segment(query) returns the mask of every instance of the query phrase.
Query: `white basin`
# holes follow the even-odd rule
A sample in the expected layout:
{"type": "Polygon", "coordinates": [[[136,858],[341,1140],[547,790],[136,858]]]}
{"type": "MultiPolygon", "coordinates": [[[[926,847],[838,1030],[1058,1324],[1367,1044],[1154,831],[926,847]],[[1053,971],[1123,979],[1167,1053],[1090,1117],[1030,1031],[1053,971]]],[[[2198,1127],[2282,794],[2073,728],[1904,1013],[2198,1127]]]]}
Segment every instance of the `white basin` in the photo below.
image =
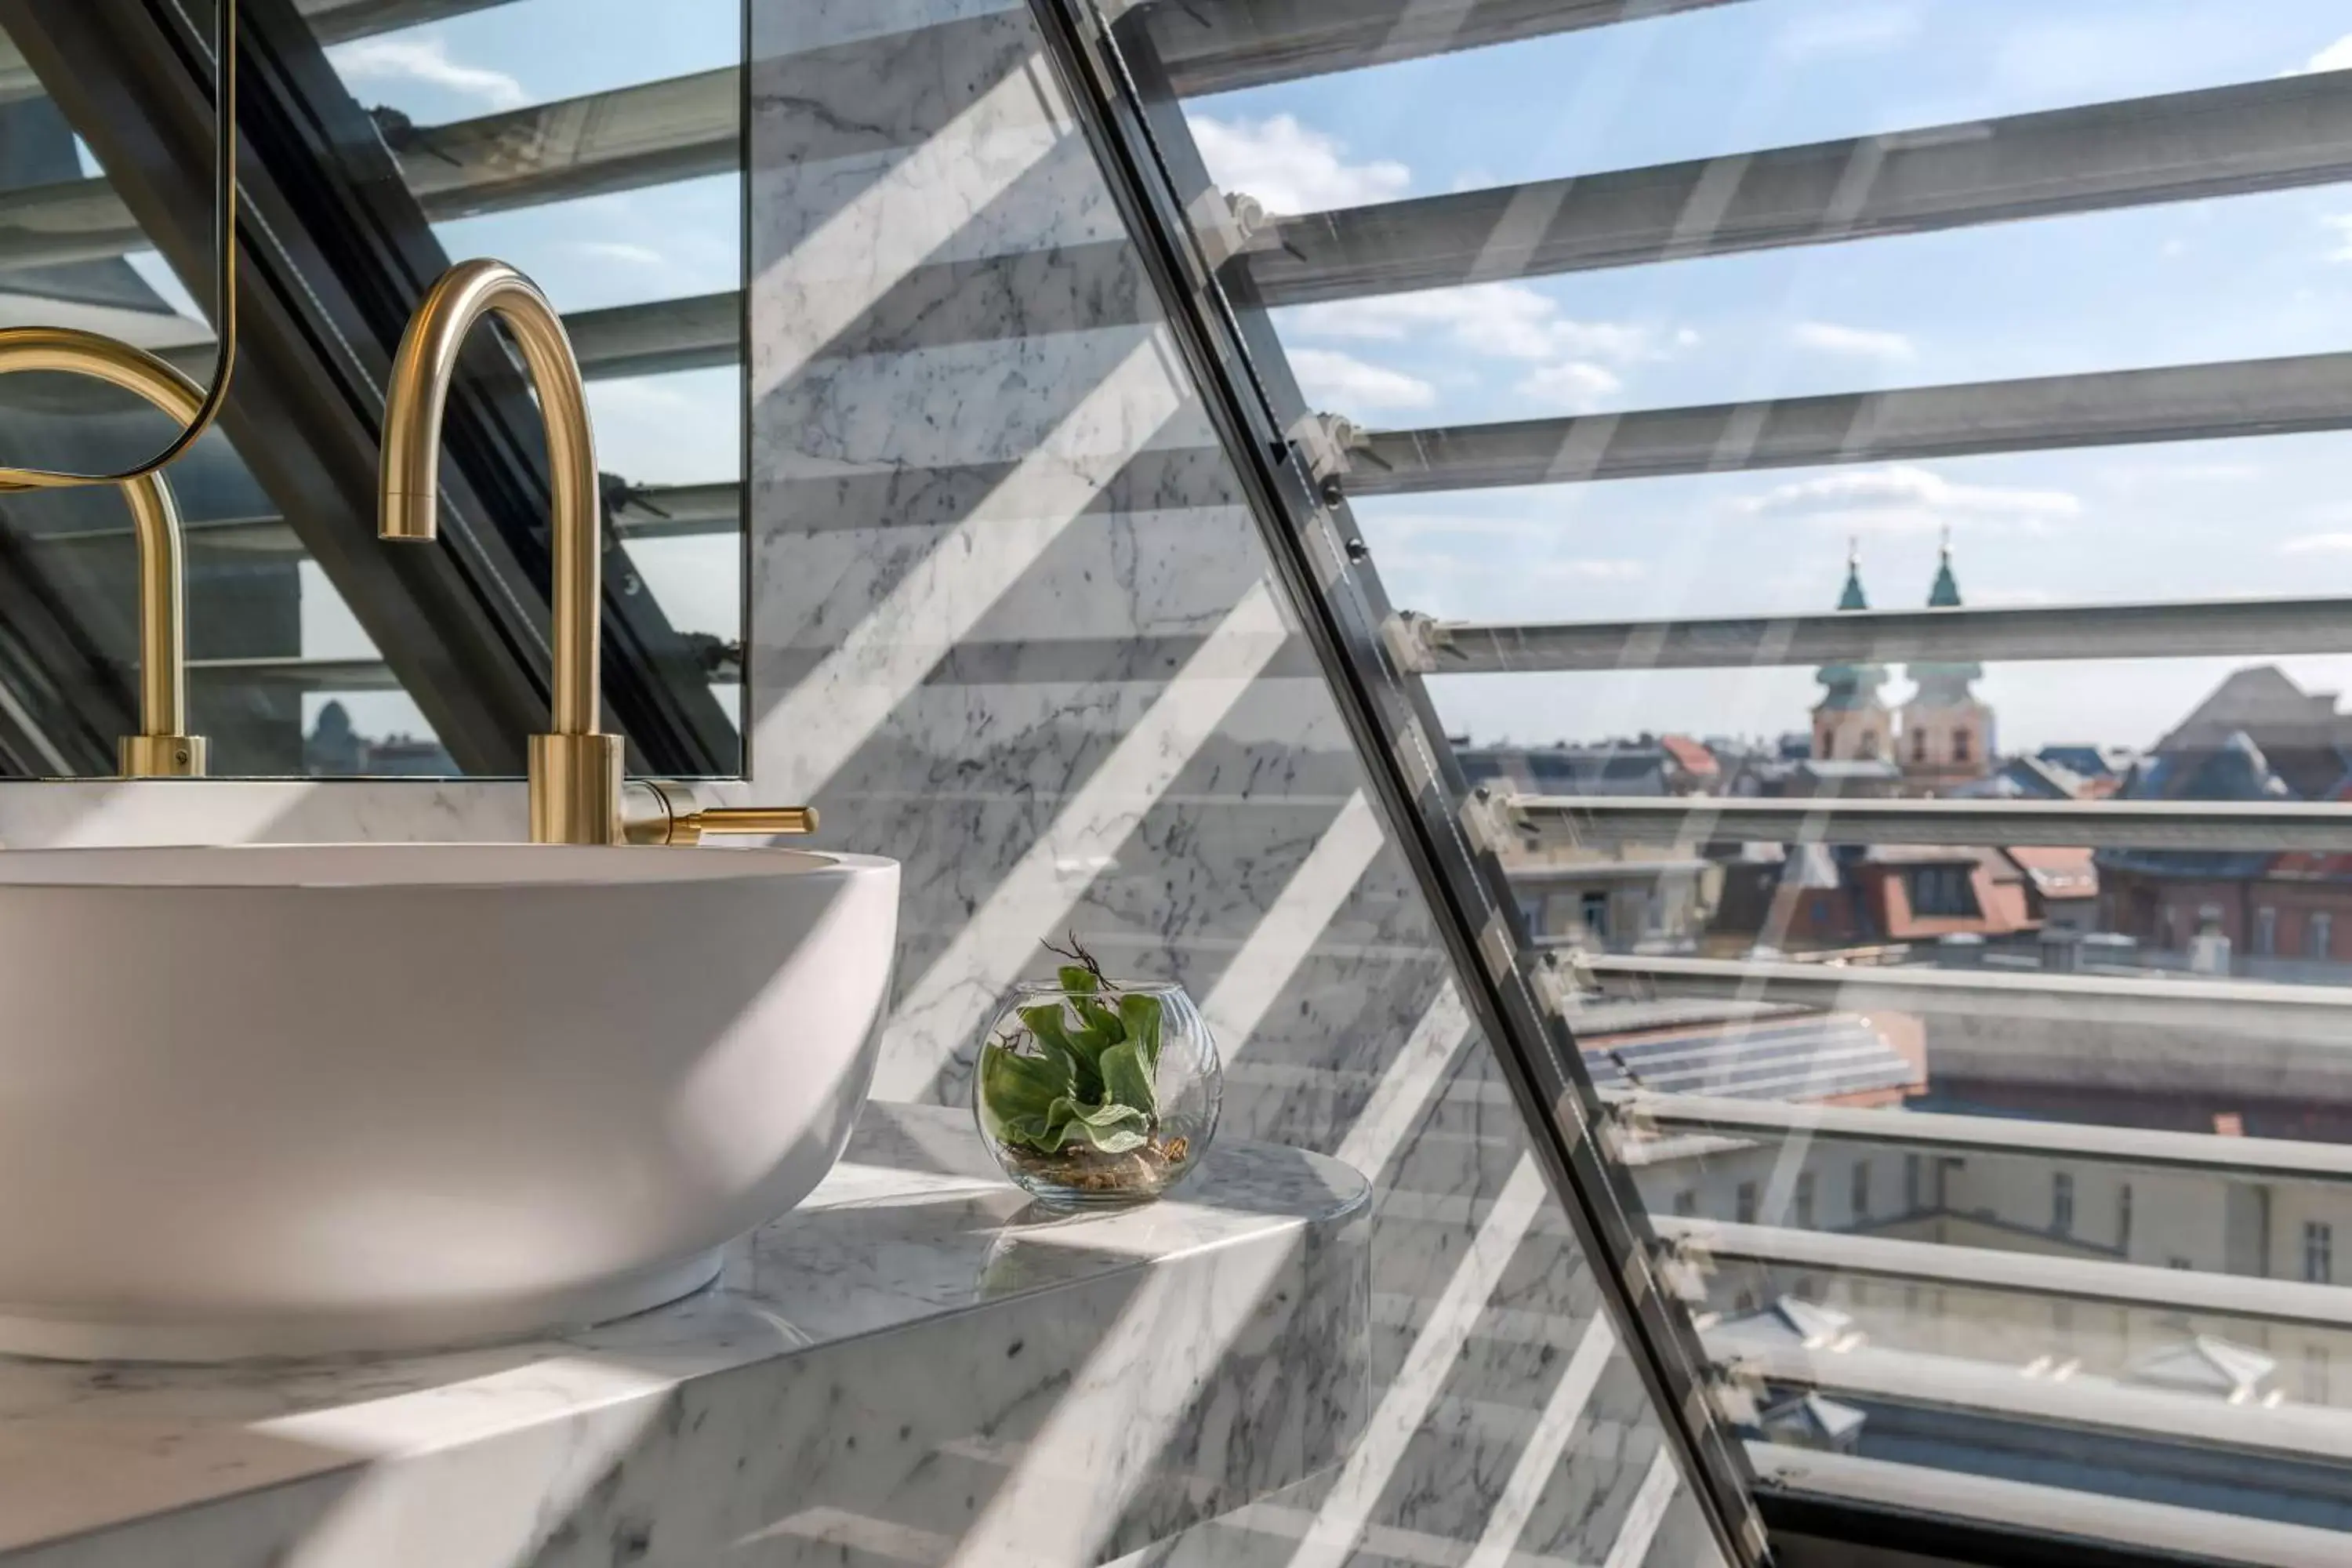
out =
{"type": "Polygon", "coordinates": [[[63,1357],[196,1360],[429,1346],[597,1321],[647,1309],[708,1283],[726,1242],[797,1204],[831,1168],[866,1096],[888,989],[899,868],[879,858],[793,851],[493,845],[354,845],[0,851],[0,1352],[63,1357]]]}

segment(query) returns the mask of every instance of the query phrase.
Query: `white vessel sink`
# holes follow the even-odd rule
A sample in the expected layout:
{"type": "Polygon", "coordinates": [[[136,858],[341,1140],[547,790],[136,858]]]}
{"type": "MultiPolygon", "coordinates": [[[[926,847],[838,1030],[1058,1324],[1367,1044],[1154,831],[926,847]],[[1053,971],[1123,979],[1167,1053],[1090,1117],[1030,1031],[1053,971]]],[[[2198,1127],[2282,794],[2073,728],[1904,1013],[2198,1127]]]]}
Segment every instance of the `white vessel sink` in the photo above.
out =
{"type": "Polygon", "coordinates": [[[435,1345],[606,1319],[649,1308],[706,1284],[726,1242],[797,1204],[828,1171],[847,1136],[871,1079],[896,933],[898,865],[877,858],[792,851],[492,845],[359,845],[0,851],[0,1352],[68,1357],[199,1360],[435,1345]]]}

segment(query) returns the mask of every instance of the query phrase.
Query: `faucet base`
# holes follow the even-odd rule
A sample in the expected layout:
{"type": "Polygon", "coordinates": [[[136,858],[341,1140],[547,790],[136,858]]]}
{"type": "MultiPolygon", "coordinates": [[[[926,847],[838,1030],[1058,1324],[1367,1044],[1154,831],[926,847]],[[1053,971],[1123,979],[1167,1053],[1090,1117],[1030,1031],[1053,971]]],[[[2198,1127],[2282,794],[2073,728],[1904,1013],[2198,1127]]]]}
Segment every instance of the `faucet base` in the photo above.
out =
{"type": "Polygon", "coordinates": [[[118,740],[119,775],[126,779],[147,778],[201,777],[206,774],[207,742],[205,736],[169,733],[124,736],[118,740]]]}
{"type": "Polygon", "coordinates": [[[530,838],[533,843],[587,845],[624,844],[623,805],[625,742],[618,735],[593,734],[535,734],[529,739],[530,810],[530,838]]]}

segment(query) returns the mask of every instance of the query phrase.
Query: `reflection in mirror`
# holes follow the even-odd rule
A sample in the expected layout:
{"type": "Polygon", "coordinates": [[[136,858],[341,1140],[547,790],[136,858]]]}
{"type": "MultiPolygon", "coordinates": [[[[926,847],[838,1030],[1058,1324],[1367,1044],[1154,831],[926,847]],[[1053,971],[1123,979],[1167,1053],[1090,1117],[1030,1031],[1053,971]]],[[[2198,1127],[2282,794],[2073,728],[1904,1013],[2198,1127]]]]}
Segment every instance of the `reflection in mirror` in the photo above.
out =
{"type": "MultiPolygon", "coordinates": [[[[700,765],[682,766],[614,706],[606,724],[631,738],[633,770],[738,773],[745,636],[740,304],[742,280],[738,144],[741,0],[682,0],[649,16],[617,0],[482,0],[435,6],[429,24],[387,27],[408,12],[297,0],[330,68],[300,79],[307,94],[346,93],[341,111],[372,121],[425,224],[403,255],[430,280],[448,259],[495,254],[534,277],[562,313],[590,383],[608,530],[606,624],[608,694],[616,664],[636,660],[636,689],[670,689],[664,710],[688,712],[700,765]]],[[[497,682],[436,647],[382,646],[364,607],[316,550],[319,498],[278,494],[218,430],[170,470],[186,527],[189,729],[210,737],[213,776],[434,775],[520,771],[522,725],[506,750],[438,731],[416,671],[437,661],[437,679],[497,682]]],[[[178,275],[141,223],[140,177],[112,183],[96,151],[112,144],[45,92],[43,49],[0,33],[0,324],[78,326],[151,350],[201,381],[213,357],[208,278],[178,275]],[[41,226],[47,209],[84,214],[67,238],[41,226]]],[[[114,489],[0,495],[0,774],[99,776],[116,771],[115,737],[137,729],[137,560],[129,513],[114,489]]],[[[0,379],[0,460],[92,469],[150,457],[173,426],[127,395],[31,373],[0,379]]],[[[548,589],[544,558],[504,568],[542,626],[548,589]]],[[[544,540],[544,504],[506,496],[477,500],[514,511],[510,532],[544,540]]],[[[372,539],[373,516],[328,520],[372,539]]]]}

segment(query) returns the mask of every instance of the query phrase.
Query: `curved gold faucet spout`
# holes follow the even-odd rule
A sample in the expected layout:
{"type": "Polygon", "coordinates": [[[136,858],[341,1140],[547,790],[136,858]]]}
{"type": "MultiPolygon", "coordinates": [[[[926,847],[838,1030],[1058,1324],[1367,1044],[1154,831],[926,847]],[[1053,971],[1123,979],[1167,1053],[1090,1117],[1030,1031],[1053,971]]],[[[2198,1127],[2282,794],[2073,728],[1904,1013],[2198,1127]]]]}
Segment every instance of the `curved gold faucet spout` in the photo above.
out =
{"type": "Polygon", "coordinates": [[[380,475],[380,536],[387,540],[431,541],[436,538],[440,435],[446,398],[466,336],[484,313],[496,313],[509,327],[538,393],[552,478],[552,709],[551,731],[530,741],[531,838],[540,843],[621,844],[623,742],[600,731],[601,517],[593,438],[581,372],[561,318],[533,282],[505,262],[479,258],[454,265],[429,290],[408,325],[396,357],[386,409],[380,475]]]}
{"type": "MultiPolygon", "coordinates": [[[[121,484],[131,514],[139,560],[140,732],[118,742],[119,772],[126,778],[202,776],[206,767],[206,740],[185,732],[184,582],[182,524],[173,496],[159,472],[145,472],[121,484]]],[[[0,330],[0,374],[41,370],[81,375],[121,387],[185,426],[206,403],[204,390],[166,363],[133,346],[93,333],[65,328],[30,327],[0,330]]],[[[47,486],[0,479],[0,490],[16,491],[47,486]]]]}

